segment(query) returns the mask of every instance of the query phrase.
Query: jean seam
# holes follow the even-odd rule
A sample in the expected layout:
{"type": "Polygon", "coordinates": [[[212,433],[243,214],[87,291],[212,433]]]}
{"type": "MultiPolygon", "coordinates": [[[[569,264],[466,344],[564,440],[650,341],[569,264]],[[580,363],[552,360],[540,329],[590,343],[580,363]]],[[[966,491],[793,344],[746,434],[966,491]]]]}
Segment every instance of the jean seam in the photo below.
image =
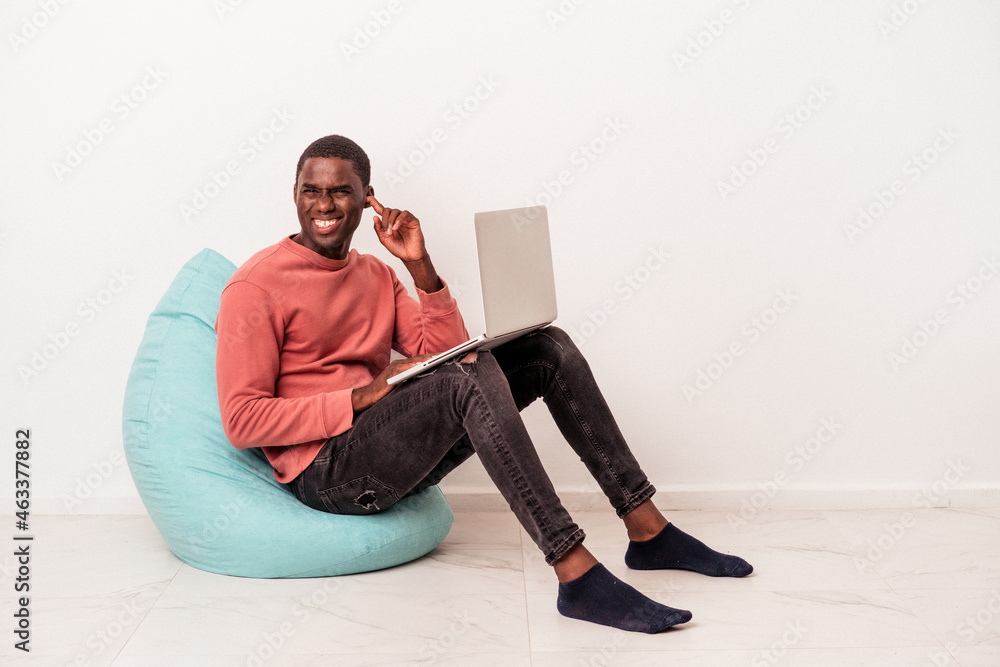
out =
{"type": "MultiPolygon", "coordinates": [[[[636,496],[628,490],[611,461],[595,437],[586,420],[582,416],[577,406],[563,380],[558,366],[544,360],[534,359],[511,368],[503,374],[508,377],[514,373],[536,366],[540,366],[548,369],[553,372],[555,380],[566,402],[570,407],[578,423],[585,434],[593,449],[600,458],[611,475],[626,503],[632,502],[636,496]]],[[[540,331],[534,333],[545,335],[562,348],[560,342],[540,331]]]]}
{"type": "Polygon", "coordinates": [[[556,365],[544,360],[534,359],[520,365],[511,367],[508,371],[503,371],[505,377],[508,377],[514,373],[523,370],[536,366],[541,366],[549,369],[558,374],[558,368],[556,365]]]}
{"type": "Polygon", "coordinates": [[[542,335],[554,342],[561,350],[564,349],[563,345],[557,340],[552,336],[548,335],[548,333],[544,330],[549,327],[544,327],[533,332],[528,335],[542,335]]]}
{"type": "Polygon", "coordinates": [[[642,488],[636,494],[627,494],[631,496],[621,508],[616,508],[616,512],[619,518],[623,517],[654,495],[655,491],[655,487],[647,480],[642,488]]]}
{"type": "Polygon", "coordinates": [[[472,388],[478,395],[478,400],[474,402],[476,411],[480,413],[483,423],[487,424],[491,437],[494,441],[498,453],[502,452],[502,463],[507,471],[513,487],[528,513],[537,522],[539,533],[545,537],[544,533],[548,530],[550,523],[537,498],[532,491],[505,442],[487,405],[478,384],[473,384],[472,388]]]}
{"type": "Polygon", "coordinates": [[[558,386],[563,394],[564,399],[571,408],[573,413],[582,429],[586,435],[593,449],[599,456],[606,468],[610,473],[623,496],[628,501],[631,499],[633,494],[625,487],[620,476],[614,467],[611,461],[595,437],[587,422],[582,416],[577,406],[564,382],[560,373],[557,369],[555,372],[555,379],[558,386]]]}

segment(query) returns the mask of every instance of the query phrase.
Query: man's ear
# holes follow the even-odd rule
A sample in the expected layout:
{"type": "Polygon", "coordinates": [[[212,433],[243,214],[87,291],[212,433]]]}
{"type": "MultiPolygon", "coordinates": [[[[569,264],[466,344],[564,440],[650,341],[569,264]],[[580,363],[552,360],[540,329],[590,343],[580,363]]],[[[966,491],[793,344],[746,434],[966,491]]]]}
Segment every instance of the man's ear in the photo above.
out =
{"type": "Polygon", "coordinates": [[[297,203],[297,182],[293,184],[293,203],[297,203]]]}
{"type": "Polygon", "coordinates": [[[373,186],[369,185],[366,190],[365,199],[366,197],[364,208],[368,208],[372,206],[369,201],[368,203],[367,197],[374,196],[374,191],[373,186]]]}

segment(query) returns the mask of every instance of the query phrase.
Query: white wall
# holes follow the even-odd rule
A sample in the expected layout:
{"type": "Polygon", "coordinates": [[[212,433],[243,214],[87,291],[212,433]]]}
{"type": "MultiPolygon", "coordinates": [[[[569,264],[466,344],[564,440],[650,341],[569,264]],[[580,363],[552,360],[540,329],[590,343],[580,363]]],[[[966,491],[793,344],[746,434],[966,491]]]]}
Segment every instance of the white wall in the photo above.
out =
{"type": "MultiPolygon", "coordinates": [[[[148,314],[181,265],[204,246],[239,262],[298,228],[290,195],[297,156],[316,137],[337,132],[356,139],[373,158],[373,184],[382,203],[418,214],[439,272],[457,287],[470,329],[482,328],[471,216],[476,211],[546,202],[552,226],[561,326],[577,335],[623,428],[667,505],[735,505],[771,481],[769,502],[907,503],[922,488],[943,504],[996,502],[1000,488],[1000,367],[999,191],[1000,6],[986,0],[920,4],[915,1],[772,2],[324,2],[276,3],[199,0],[169,3],[67,3],[9,0],[1,9],[4,196],[0,202],[0,269],[4,286],[2,431],[12,446],[15,428],[32,428],[35,511],[95,512],[142,508],[121,456],[120,409],[127,373],[148,314]],[[240,170],[197,216],[181,213],[231,160],[240,170]],[[69,326],[76,333],[30,378],[22,370],[69,326]],[[104,136],[69,173],[56,174],[68,151],[98,132],[104,136]],[[871,208],[877,219],[853,230],[860,208],[871,208]],[[832,439],[820,428],[826,419],[837,424],[832,439]],[[812,447],[811,460],[796,457],[795,448],[812,447]],[[250,148],[249,134],[268,143],[250,148]]],[[[557,487],[571,495],[597,490],[538,405],[525,415],[557,487]]],[[[489,492],[493,488],[477,461],[455,471],[445,490],[489,492]]],[[[359,233],[355,247],[390,259],[370,234],[359,233]]]]}

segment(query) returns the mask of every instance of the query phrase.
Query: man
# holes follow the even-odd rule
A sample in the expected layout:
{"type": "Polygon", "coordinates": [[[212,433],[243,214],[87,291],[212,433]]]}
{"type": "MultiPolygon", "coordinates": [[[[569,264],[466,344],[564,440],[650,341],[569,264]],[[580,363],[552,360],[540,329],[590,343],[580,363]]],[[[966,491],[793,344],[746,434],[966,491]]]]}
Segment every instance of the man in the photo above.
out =
{"type": "Polygon", "coordinates": [[[753,568],[739,557],[717,553],[670,524],[652,504],[653,488],[631,454],[579,350],[565,333],[551,325],[488,351],[474,352],[395,387],[385,380],[429,356],[469,339],[458,306],[432,265],[417,218],[408,211],[385,207],[374,197],[368,157],[354,141],[335,135],[316,140],[299,158],[293,192],[301,231],[254,255],[234,273],[222,294],[218,320],[217,376],[220,406],[227,436],[237,448],[261,447],[280,480],[307,506],[332,513],[365,514],[384,511],[401,498],[435,484],[474,451],[523,526],[553,567],[559,583],[557,607],[563,615],[632,631],[657,632],[691,619],[691,613],[656,603],[612,575],[582,544],[584,534],[560,503],[518,413],[537,398],[543,398],[562,433],[591,472],[625,524],[630,541],[624,560],[635,569],[689,569],[713,576],[746,576],[753,568]],[[416,287],[417,300],[409,296],[389,266],[350,247],[365,208],[374,208],[374,230],[383,246],[404,264],[416,287]],[[390,362],[391,348],[407,358],[390,362]]]}

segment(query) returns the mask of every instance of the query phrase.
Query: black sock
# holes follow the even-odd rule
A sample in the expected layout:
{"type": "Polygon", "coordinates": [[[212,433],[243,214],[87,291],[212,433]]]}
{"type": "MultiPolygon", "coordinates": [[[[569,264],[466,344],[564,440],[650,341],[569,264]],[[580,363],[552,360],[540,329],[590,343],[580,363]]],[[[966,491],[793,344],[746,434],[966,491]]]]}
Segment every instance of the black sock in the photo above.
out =
{"type": "Polygon", "coordinates": [[[672,608],[653,601],[613,575],[602,564],[597,564],[578,578],[566,583],[560,583],[557,604],[558,611],[564,616],[635,632],[657,633],[677,624],[686,622],[692,618],[691,612],[672,608]]]}
{"type": "Polygon", "coordinates": [[[711,549],[698,540],[688,535],[670,523],[654,538],[642,542],[630,541],[625,557],[626,564],[629,568],[642,570],[661,569],[685,569],[711,576],[743,577],[751,573],[754,567],[738,556],[722,554],[711,549]]]}

